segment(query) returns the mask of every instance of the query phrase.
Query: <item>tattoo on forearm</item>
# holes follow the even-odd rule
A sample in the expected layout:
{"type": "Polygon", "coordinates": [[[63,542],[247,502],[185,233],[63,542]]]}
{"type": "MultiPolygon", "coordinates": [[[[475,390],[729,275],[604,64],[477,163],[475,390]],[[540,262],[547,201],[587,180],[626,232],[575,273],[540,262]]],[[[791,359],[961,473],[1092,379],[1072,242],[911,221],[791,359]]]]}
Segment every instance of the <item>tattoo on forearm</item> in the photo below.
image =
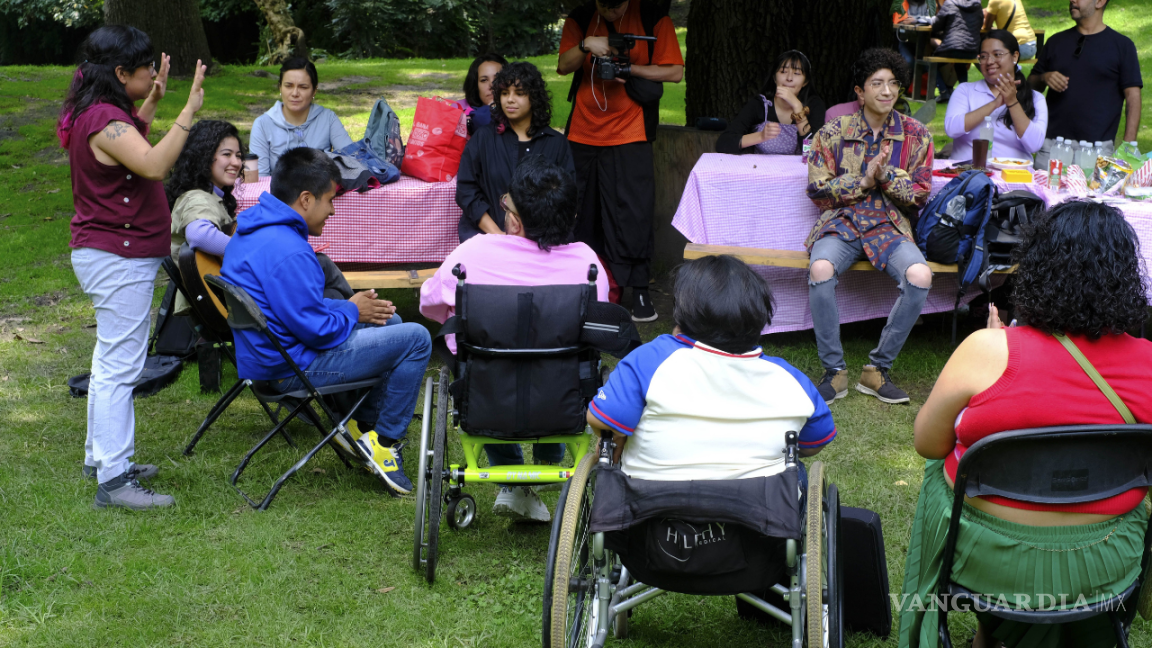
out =
{"type": "Polygon", "coordinates": [[[105,130],[104,132],[107,138],[114,141],[116,139],[128,131],[128,126],[122,122],[112,122],[105,130]]]}

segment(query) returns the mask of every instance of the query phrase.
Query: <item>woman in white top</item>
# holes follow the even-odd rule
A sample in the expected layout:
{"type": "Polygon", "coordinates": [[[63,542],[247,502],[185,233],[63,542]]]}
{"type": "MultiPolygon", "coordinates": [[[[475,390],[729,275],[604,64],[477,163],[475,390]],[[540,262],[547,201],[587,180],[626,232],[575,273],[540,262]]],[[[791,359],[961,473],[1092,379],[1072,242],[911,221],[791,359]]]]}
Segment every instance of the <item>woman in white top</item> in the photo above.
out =
{"type": "Polygon", "coordinates": [[[984,80],[964,83],[958,86],[949,102],[945,120],[945,133],[954,139],[952,159],[965,160],[972,158],[972,143],[986,117],[991,116],[995,124],[994,138],[989,157],[1007,157],[1031,160],[1043,143],[1047,128],[1048,112],[1043,95],[1031,89],[1017,65],[1020,58],[1019,46],[1015,37],[1007,30],[992,30],[983,41],[978,59],[984,80]]]}

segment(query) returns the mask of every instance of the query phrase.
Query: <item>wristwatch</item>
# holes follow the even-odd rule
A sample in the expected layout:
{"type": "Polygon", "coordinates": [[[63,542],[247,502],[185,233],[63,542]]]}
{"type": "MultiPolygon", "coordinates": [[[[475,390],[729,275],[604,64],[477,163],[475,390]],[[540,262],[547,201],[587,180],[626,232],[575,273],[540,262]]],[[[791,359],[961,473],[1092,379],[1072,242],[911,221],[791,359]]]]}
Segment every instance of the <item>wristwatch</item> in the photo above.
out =
{"type": "Polygon", "coordinates": [[[894,170],[891,168],[887,168],[884,178],[881,184],[886,185],[890,183],[894,180],[896,175],[894,170]]]}
{"type": "Polygon", "coordinates": [[[590,50],[586,49],[584,45],[584,39],[583,39],[579,42],[578,47],[581,52],[587,54],[590,50]]]}

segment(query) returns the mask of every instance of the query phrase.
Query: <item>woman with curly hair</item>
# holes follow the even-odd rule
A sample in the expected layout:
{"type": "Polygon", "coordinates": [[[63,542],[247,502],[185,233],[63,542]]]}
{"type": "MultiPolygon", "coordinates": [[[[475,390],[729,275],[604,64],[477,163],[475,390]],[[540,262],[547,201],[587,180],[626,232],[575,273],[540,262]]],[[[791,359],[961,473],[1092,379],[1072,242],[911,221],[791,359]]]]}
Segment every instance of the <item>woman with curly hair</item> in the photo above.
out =
{"type": "MultiPolygon", "coordinates": [[[[1152,423],[1152,395],[1142,369],[1152,365],[1152,343],[1126,334],[1146,319],[1148,287],[1135,233],[1115,207],[1086,201],[1071,201],[1052,208],[1033,225],[1017,251],[1018,270],[1012,294],[1021,326],[1003,327],[993,306],[988,327],[969,336],[951,356],[915,421],[915,449],[927,460],[908,551],[900,619],[900,647],[937,646],[937,617],[930,597],[935,593],[953,497],[953,483],[961,455],[978,440],[1001,431],[1073,424],[1123,424],[1121,415],[1056,336],[1068,336],[1141,423],[1152,423]]],[[[965,503],[951,579],[971,591],[1014,602],[1019,594],[1037,602],[1039,595],[1053,596],[1064,605],[1085,605],[1120,593],[1139,575],[1143,540],[1148,516],[1141,504],[1148,489],[1137,488],[1106,499],[1070,505],[1035,504],[994,496],[971,498],[965,503]]],[[[1031,625],[999,619],[978,611],[979,628],[973,646],[1115,646],[1108,615],[1062,625],[1031,625]]]]}
{"type": "Polygon", "coordinates": [[[529,62],[516,62],[504,67],[493,80],[492,89],[496,101],[493,105],[492,124],[478,128],[464,149],[457,177],[456,201],[463,211],[458,230],[461,243],[478,234],[505,234],[505,212],[499,200],[507,192],[514,171],[522,159],[529,154],[537,155],[574,175],[574,167],[568,142],[562,134],[551,128],[551,96],[538,69],[529,62]]]}
{"type": "Polygon", "coordinates": [[[172,234],[171,253],[174,259],[178,257],[180,247],[186,241],[194,249],[221,257],[234,225],[237,205],[233,190],[239,174],[245,149],[235,126],[225,121],[207,120],[199,122],[192,128],[186,145],[165,188],[168,202],[172,210],[172,234]]]}

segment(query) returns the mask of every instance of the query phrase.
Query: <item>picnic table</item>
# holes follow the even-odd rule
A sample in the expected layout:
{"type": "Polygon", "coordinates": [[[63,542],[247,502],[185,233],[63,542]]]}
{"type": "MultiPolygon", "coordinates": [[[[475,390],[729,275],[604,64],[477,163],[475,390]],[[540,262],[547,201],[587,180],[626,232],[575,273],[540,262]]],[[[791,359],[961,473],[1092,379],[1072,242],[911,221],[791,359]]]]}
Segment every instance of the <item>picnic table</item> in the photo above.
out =
{"type": "MultiPolygon", "coordinates": [[[[896,23],[892,28],[899,34],[911,34],[915,37],[914,58],[912,74],[911,100],[920,101],[921,78],[920,69],[925,68],[928,74],[925,98],[931,100],[927,93],[934,93],[936,75],[939,65],[943,64],[966,63],[974,65],[978,63],[977,59],[959,59],[925,56],[925,51],[931,36],[932,26],[910,22],[896,23]]],[[[1045,30],[1039,29],[1033,29],[1037,39],[1037,53],[1043,48],[1045,30]]],[[[1020,65],[1035,64],[1036,59],[1020,60],[1020,65]]],[[[989,30],[982,30],[981,34],[986,34],[989,30]]]]}
{"type": "MultiPolygon", "coordinates": [[[[691,243],[734,247],[805,251],[804,242],[820,213],[806,194],[807,168],[799,156],[703,154],[691,173],[672,223],[691,243]]],[[[847,272],[839,278],[837,297],[841,322],[848,322],[887,317],[898,294],[894,281],[883,272],[847,272]]],[[[765,333],[812,329],[806,270],[801,268],[754,266],[754,270],[770,283],[776,302],[775,315],[765,333]]],[[[1152,267],[1152,203],[1139,203],[1118,199],[1116,203],[1137,232],[1146,264],[1152,267]]],[[[956,274],[936,274],[923,313],[952,311],[958,287],[956,274]]],[[[1034,184],[1004,183],[997,174],[993,179],[1002,191],[1025,189],[1032,191],[1051,205],[1072,197],[1034,184]]],[[[950,178],[933,177],[933,195],[946,185],[950,178]]],[[[964,301],[972,300],[981,291],[971,286],[964,301]]],[[[950,160],[936,160],[937,169],[951,165],[950,160]]]]}
{"type": "MultiPolygon", "coordinates": [[[[457,228],[462,212],[455,202],[455,179],[448,182],[430,183],[402,175],[398,181],[361,193],[350,192],[337,197],[333,202],[335,214],[327,220],[322,237],[310,237],[310,243],[338,263],[398,264],[403,263],[441,263],[459,243],[457,228]]],[[[270,178],[264,178],[255,183],[239,185],[235,193],[239,213],[257,203],[260,195],[269,189],[270,178]]]]}

